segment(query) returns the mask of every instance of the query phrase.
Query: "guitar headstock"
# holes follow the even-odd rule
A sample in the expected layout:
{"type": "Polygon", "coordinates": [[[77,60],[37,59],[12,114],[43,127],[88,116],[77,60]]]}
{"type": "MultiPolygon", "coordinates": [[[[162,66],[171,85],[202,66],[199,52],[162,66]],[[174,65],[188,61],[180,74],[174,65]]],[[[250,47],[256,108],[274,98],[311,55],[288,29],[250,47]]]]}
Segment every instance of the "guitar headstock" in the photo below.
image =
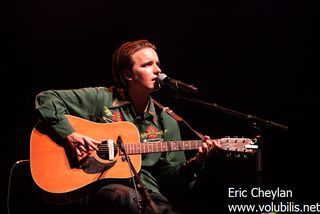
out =
{"type": "Polygon", "coordinates": [[[226,137],[219,139],[219,140],[221,147],[219,148],[227,152],[234,153],[253,153],[258,149],[258,145],[254,144],[256,143],[256,141],[249,138],[228,137],[227,137],[226,137]]]}

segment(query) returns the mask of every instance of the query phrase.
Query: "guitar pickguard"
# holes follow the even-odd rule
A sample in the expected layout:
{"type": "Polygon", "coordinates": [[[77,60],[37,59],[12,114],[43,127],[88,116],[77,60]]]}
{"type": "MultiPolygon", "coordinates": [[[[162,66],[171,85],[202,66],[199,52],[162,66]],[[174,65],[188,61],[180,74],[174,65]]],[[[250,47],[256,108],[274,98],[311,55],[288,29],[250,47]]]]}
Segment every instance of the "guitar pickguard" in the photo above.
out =
{"type": "Polygon", "coordinates": [[[116,161],[116,160],[113,161],[108,163],[104,163],[100,162],[92,156],[88,155],[81,160],[80,167],[84,172],[91,174],[100,173],[106,171],[110,169],[115,165],[116,161]]]}

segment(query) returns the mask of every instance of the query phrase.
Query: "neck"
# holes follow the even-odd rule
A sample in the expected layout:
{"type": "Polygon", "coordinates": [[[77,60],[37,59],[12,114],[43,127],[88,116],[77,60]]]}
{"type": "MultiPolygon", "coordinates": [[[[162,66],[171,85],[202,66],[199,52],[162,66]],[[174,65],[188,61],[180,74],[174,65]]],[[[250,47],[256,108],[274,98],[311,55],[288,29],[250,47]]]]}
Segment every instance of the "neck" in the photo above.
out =
{"type": "Polygon", "coordinates": [[[136,114],[138,115],[143,113],[147,111],[150,97],[150,94],[148,93],[143,93],[135,91],[129,90],[129,96],[131,100],[132,104],[136,114]]]}

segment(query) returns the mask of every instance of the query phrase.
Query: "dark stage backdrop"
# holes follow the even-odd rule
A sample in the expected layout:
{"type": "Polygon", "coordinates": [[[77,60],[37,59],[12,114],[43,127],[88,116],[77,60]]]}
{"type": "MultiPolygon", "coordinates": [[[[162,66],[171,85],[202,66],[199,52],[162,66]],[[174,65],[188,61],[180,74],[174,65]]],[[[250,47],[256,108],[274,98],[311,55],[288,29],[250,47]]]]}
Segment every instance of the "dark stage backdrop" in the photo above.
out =
{"type": "MultiPolygon", "coordinates": [[[[60,89],[96,86],[107,86],[112,84],[111,73],[111,56],[116,47],[124,41],[139,39],[147,39],[155,43],[158,47],[162,71],[171,77],[194,85],[199,88],[197,99],[288,126],[288,131],[259,124],[263,140],[263,164],[262,183],[266,190],[291,190],[294,196],[285,198],[277,197],[276,204],[282,202],[288,207],[294,204],[315,204],[319,199],[319,186],[317,173],[319,158],[317,147],[318,108],[316,106],[319,97],[316,93],[317,84],[315,73],[319,70],[317,53],[319,47],[317,27],[318,23],[315,7],[308,2],[296,1],[155,1],[112,1],[92,0],[24,1],[14,0],[6,3],[1,9],[5,22],[3,30],[3,62],[1,66],[2,94],[2,145],[2,164],[1,207],[5,212],[9,173],[13,164],[18,160],[29,158],[29,140],[31,131],[36,122],[34,107],[34,97],[40,91],[50,89],[60,89]]],[[[196,199],[204,200],[203,211],[227,211],[227,204],[252,203],[253,198],[229,198],[227,190],[232,187],[248,191],[257,186],[255,157],[234,159],[218,156],[209,161],[196,190],[196,199]],[[204,195],[211,195],[207,200],[204,195]]],[[[237,136],[252,137],[253,130],[250,122],[204,106],[175,98],[169,94],[160,92],[154,95],[181,116],[195,129],[212,137],[237,136]]],[[[38,198],[27,163],[15,167],[12,175],[10,201],[11,213],[34,212],[45,208],[38,198]]],[[[258,197],[262,204],[269,205],[272,199],[258,197]]],[[[195,137],[187,129],[181,128],[187,138],[195,137]]]]}

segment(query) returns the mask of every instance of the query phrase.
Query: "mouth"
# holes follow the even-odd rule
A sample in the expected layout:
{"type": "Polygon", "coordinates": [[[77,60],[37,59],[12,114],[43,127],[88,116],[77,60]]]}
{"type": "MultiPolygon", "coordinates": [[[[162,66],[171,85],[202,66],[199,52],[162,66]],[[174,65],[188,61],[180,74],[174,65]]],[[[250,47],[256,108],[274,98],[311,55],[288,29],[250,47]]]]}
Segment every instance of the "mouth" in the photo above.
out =
{"type": "Polygon", "coordinates": [[[156,77],[151,80],[154,82],[155,82],[159,83],[159,79],[160,78],[156,77]]]}

